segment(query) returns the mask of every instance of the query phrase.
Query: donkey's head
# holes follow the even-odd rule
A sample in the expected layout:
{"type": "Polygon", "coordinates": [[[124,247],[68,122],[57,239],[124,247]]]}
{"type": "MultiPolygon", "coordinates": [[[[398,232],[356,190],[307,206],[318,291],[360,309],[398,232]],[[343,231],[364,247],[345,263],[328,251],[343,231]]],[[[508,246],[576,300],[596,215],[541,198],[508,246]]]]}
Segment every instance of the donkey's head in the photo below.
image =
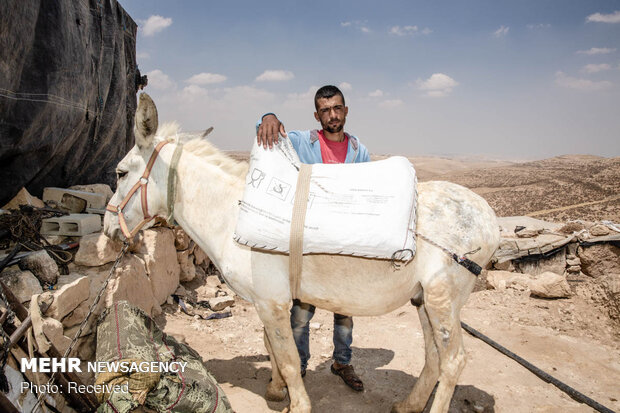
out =
{"type": "Polygon", "coordinates": [[[106,235],[112,238],[131,241],[138,231],[152,226],[156,215],[165,216],[167,207],[166,202],[166,190],[168,170],[167,164],[162,167],[162,161],[156,162],[159,152],[163,146],[167,144],[167,140],[157,141],[155,137],[158,126],[158,116],[156,106],[152,100],[146,93],[142,93],[139,98],[139,102],[135,117],[134,131],[136,144],[118,164],[116,169],[117,179],[117,188],[107,207],[106,213],[104,217],[104,231],[106,235]]]}

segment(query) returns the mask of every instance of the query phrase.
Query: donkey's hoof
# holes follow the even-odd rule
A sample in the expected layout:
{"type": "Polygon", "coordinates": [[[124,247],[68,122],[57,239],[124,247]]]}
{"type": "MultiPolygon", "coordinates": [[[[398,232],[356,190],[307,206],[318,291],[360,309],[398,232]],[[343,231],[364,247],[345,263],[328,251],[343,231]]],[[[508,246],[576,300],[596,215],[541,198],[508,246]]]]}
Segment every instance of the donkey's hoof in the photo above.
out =
{"type": "Polygon", "coordinates": [[[269,383],[265,395],[265,399],[269,401],[280,402],[286,399],[288,391],[286,387],[281,387],[273,386],[272,383],[269,383]]]}

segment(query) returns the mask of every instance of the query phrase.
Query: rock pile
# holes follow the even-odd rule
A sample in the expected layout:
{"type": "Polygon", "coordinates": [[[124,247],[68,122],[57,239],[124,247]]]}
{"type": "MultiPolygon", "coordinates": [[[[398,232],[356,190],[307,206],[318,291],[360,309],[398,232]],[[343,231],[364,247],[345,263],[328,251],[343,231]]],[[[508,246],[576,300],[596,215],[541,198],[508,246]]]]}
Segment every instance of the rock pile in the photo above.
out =
{"type": "MultiPolygon", "coordinates": [[[[179,227],[161,226],[141,231],[135,242],[121,259],[105,290],[101,289],[123,245],[108,238],[100,232],[72,238],[60,237],[54,240],[54,244],[69,241],[79,241],[79,248],[75,254],[73,262],[69,263],[63,271],[45,249],[30,254],[2,271],[0,279],[15,296],[17,301],[30,310],[24,310],[32,324],[35,348],[41,355],[53,349],[62,355],[69,346],[98,295],[101,297],[77,343],[71,355],[85,362],[95,360],[96,338],[96,321],[105,308],[123,300],[139,307],[152,317],[162,313],[162,305],[173,305],[198,319],[220,318],[231,314],[213,314],[234,305],[234,293],[222,284],[205,252],[179,227]],[[191,283],[193,288],[186,290],[181,283],[191,283]]],[[[40,201],[24,191],[16,202],[39,206],[40,201]]],[[[108,200],[111,192],[105,184],[103,187],[89,186],[76,188],[80,190],[103,192],[108,200]]],[[[81,373],[81,380],[86,383],[92,383],[94,379],[93,373],[81,373]]]]}
{"type": "Polygon", "coordinates": [[[548,222],[526,217],[508,217],[499,219],[502,239],[486,277],[486,288],[501,290],[509,288],[525,291],[529,290],[531,296],[547,298],[563,298],[578,293],[606,308],[611,318],[620,322],[620,239],[620,227],[608,221],[597,222],[571,221],[564,224],[548,222]],[[579,288],[571,282],[586,284],[589,288],[579,288]]]}

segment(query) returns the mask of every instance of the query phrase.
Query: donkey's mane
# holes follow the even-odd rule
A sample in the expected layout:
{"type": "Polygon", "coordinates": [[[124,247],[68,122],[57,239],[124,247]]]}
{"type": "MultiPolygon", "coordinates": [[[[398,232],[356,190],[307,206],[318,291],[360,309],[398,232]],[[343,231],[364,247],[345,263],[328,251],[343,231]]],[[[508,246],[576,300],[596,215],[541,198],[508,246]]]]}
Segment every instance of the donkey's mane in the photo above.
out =
{"type": "Polygon", "coordinates": [[[197,134],[181,133],[179,125],[174,122],[167,123],[159,127],[157,134],[160,139],[166,139],[170,142],[179,143],[183,143],[183,150],[191,153],[211,164],[219,167],[224,171],[234,176],[244,178],[248,170],[248,164],[244,162],[239,162],[231,158],[213,145],[211,142],[197,134]]]}

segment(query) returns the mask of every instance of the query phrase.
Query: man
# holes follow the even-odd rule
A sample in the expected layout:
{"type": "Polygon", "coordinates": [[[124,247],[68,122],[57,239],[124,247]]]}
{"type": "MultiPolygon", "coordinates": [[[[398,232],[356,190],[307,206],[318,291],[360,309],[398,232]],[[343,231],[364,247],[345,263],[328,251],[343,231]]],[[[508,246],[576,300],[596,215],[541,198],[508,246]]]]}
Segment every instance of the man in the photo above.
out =
{"type": "MultiPolygon", "coordinates": [[[[343,131],[348,111],[343,94],[337,87],[329,85],[317,90],[314,101],[316,110],[314,117],[321,124],[322,130],[306,131],[292,131],[287,134],[283,125],[273,113],[264,114],[257,124],[257,142],[266,149],[277,143],[280,135],[284,138],[288,137],[302,162],[307,164],[322,163],[343,163],[366,162],[370,160],[367,149],[361,144],[357,138],[343,131]]],[[[346,384],[356,391],[364,391],[363,383],[350,365],[353,321],[351,317],[334,313],[334,330],[333,335],[334,349],[333,356],[334,362],[331,367],[332,373],[340,376],[346,384]]],[[[305,376],[308,361],[310,357],[309,346],[309,323],[315,313],[315,306],[295,300],[291,312],[291,324],[295,341],[301,361],[301,376],[305,376]]]]}

